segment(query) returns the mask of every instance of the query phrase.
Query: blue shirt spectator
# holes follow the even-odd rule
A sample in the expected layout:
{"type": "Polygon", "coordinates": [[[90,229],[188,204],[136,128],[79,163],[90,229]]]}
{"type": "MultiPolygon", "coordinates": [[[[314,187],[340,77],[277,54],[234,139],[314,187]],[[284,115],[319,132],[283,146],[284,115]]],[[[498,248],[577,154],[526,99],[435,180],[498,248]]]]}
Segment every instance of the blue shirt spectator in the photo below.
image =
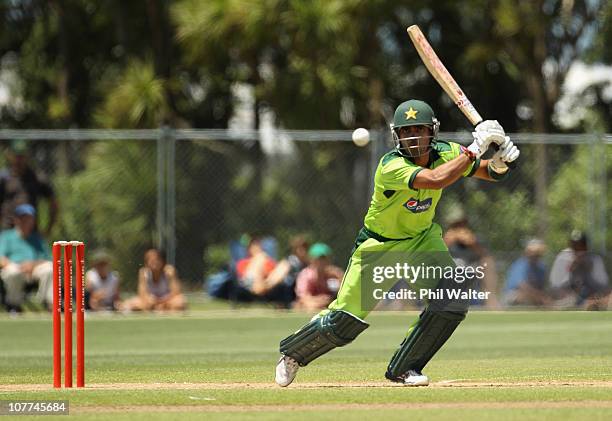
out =
{"type": "Polygon", "coordinates": [[[15,263],[22,263],[28,261],[51,260],[48,246],[46,241],[38,232],[34,231],[24,238],[17,228],[13,228],[0,233],[0,256],[3,256],[15,263]]]}
{"type": "Polygon", "coordinates": [[[551,301],[546,292],[547,282],[546,274],[547,270],[545,264],[541,259],[546,250],[545,244],[540,239],[532,239],[527,242],[524,252],[524,255],[512,263],[507,273],[504,289],[504,301],[510,305],[546,305],[551,301]]]}
{"type": "Polygon", "coordinates": [[[52,300],[52,264],[49,249],[43,237],[37,232],[35,218],[36,212],[33,206],[29,204],[21,204],[15,210],[15,228],[0,233],[0,275],[6,291],[5,304],[9,311],[20,311],[25,298],[25,284],[38,283],[38,292],[37,297],[39,301],[49,306],[52,300]]]}
{"type": "Polygon", "coordinates": [[[504,292],[508,292],[517,289],[521,284],[525,282],[538,289],[544,289],[546,286],[546,265],[541,261],[532,261],[528,256],[523,256],[512,263],[507,273],[506,283],[504,287],[504,292]]]}

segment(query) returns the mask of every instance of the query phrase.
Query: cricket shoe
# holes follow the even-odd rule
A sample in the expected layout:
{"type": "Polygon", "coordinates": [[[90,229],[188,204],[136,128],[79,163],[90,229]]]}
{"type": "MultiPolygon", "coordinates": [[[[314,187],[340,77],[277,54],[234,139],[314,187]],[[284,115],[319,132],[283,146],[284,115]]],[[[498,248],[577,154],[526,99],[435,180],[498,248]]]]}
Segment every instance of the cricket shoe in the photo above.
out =
{"type": "Polygon", "coordinates": [[[285,387],[291,384],[295,378],[297,374],[299,368],[299,364],[292,358],[288,356],[281,355],[276,367],[275,381],[280,387],[285,387]]]}
{"type": "Polygon", "coordinates": [[[405,374],[400,376],[396,378],[392,378],[387,374],[386,376],[389,380],[400,383],[404,384],[406,386],[416,387],[417,386],[429,386],[429,380],[427,376],[418,371],[414,370],[408,370],[405,374]]]}
{"type": "Polygon", "coordinates": [[[410,370],[404,375],[403,384],[407,386],[429,386],[429,380],[427,376],[415,370],[410,370]]]}

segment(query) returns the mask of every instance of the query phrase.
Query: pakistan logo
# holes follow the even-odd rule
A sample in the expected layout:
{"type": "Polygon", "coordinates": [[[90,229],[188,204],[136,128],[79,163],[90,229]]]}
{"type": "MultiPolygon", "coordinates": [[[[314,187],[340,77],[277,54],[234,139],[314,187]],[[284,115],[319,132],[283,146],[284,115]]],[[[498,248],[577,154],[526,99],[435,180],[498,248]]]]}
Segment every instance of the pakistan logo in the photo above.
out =
{"type": "Polygon", "coordinates": [[[428,198],[420,201],[411,197],[403,206],[413,213],[420,213],[426,211],[431,207],[432,203],[432,198],[428,198]]]}

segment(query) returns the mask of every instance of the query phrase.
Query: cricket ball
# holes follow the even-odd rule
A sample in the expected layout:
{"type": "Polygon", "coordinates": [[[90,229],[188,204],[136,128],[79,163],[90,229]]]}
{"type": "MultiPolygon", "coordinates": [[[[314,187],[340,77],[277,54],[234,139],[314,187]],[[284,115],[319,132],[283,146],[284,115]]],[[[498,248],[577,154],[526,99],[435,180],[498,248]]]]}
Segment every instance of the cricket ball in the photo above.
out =
{"type": "Polygon", "coordinates": [[[363,147],[367,145],[370,141],[370,135],[368,130],[364,128],[358,128],[352,132],[352,140],[354,144],[360,147],[363,147]]]}

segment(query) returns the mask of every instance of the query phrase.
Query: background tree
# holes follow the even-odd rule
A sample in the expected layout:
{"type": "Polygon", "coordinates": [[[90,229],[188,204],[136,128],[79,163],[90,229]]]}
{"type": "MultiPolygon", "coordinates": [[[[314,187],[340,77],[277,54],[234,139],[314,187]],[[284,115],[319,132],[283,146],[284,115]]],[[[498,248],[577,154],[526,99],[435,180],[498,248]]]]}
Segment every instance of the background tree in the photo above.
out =
{"type": "MultiPolygon", "coordinates": [[[[386,128],[396,104],[412,96],[431,102],[446,131],[470,129],[467,121],[428,74],[407,38],[406,27],[417,22],[483,116],[500,120],[509,131],[560,132],[552,117],[569,67],[579,58],[589,63],[609,63],[611,5],[600,1],[539,0],[531,2],[515,0],[414,1],[404,5],[388,0],[264,0],[256,2],[241,0],[146,0],[141,2],[78,0],[32,0],[0,3],[0,84],[11,100],[0,101],[0,122],[6,127],[66,128],[71,127],[138,128],[178,127],[225,128],[236,110],[238,87],[252,92],[253,128],[260,127],[260,116],[272,114],[278,127],[296,129],[386,128]]],[[[368,203],[368,151],[338,142],[294,145],[290,156],[263,151],[259,141],[180,140],[176,142],[177,224],[180,266],[194,271],[189,276],[199,277],[202,250],[248,231],[273,232],[283,241],[293,232],[307,230],[341,248],[350,242],[368,203]]],[[[56,234],[91,232],[99,244],[118,248],[118,237],[93,226],[108,218],[121,222],[126,233],[145,233],[139,237],[125,234],[136,250],[152,240],[155,184],[154,152],[146,142],[71,143],[61,147],[36,144],[36,157],[56,179],[63,203],[62,224],[56,234]],[[115,205],[100,204],[105,195],[112,196],[115,205]]],[[[478,222],[484,234],[499,216],[521,211],[524,217],[513,229],[491,235],[492,245],[500,249],[513,248],[537,226],[543,234],[547,223],[556,230],[573,221],[558,216],[563,205],[551,199],[547,186],[559,197],[570,197],[557,177],[565,181],[569,170],[556,170],[573,156],[579,162],[587,162],[573,147],[551,148],[526,146],[516,177],[492,190],[477,181],[466,182],[449,192],[451,202],[482,208],[484,197],[496,197],[489,213],[478,222]],[[507,205],[502,198],[512,189],[513,202],[507,205]]],[[[571,131],[591,131],[609,128],[610,102],[606,100],[603,86],[595,86],[594,120],[571,131]]]]}

